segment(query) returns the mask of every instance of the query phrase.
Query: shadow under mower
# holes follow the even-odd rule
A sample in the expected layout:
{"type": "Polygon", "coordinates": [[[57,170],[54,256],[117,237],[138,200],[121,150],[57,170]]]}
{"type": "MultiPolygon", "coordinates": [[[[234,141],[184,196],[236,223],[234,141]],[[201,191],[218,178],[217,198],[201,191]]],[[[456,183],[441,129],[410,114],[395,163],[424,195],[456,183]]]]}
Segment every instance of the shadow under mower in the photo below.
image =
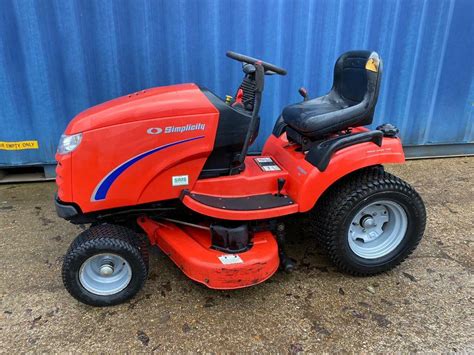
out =
{"type": "Polygon", "coordinates": [[[382,163],[404,163],[404,155],[397,128],[387,123],[372,130],[362,127],[372,123],[381,80],[382,64],[378,53],[369,51],[350,51],[340,56],[335,65],[333,86],[327,95],[311,99],[303,87],[299,91],[304,100],[284,108],[260,156],[248,155],[248,149],[257,136],[260,118],[259,114],[266,75],[286,75],[286,71],[278,66],[234,52],[227,52],[227,56],[242,63],[244,77],[234,97],[227,96],[224,101],[207,89],[191,83],[148,89],[115,99],[82,112],[70,122],[60,141],[57,154],[57,194],[55,201],[58,215],[72,223],[91,224],[72,243],[65,257],[62,272],[65,287],[73,297],[88,305],[103,306],[118,304],[134,296],[144,284],[148,273],[148,244],[157,245],[190,278],[213,289],[237,289],[261,283],[273,275],[279,267],[290,272],[296,265],[286,254],[284,217],[289,215],[308,213],[318,237],[336,266],[348,274],[364,276],[380,273],[397,266],[414,250],[423,235],[426,217],[423,202],[415,190],[402,180],[384,171],[382,163]]]}

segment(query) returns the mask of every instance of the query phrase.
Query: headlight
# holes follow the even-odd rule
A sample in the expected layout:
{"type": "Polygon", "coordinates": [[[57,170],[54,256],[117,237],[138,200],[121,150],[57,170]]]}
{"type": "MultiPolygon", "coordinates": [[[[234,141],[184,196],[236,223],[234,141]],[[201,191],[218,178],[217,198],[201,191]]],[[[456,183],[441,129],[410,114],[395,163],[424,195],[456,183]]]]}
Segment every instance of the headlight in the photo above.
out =
{"type": "Polygon", "coordinates": [[[70,153],[71,152],[75,150],[79,145],[81,141],[82,137],[82,133],[77,133],[79,134],[69,135],[64,135],[66,134],[61,135],[61,136],[57,150],[57,153],[62,154],[70,153]]]}

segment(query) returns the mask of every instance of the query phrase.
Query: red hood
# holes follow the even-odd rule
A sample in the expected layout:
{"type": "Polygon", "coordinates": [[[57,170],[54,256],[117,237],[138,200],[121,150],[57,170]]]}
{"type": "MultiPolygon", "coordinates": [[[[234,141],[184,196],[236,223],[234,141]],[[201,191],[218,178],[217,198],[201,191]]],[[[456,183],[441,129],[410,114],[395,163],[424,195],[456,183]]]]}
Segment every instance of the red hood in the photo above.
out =
{"type": "Polygon", "coordinates": [[[164,117],[170,117],[212,113],[216,113],[217,110],[202,92],[196,84],[180,84],[148,89],[114,99],[90,108],[77,115],[69,124],[65,132],[67,134],[73,134],[104,127],[136,121],[164,117]]]}

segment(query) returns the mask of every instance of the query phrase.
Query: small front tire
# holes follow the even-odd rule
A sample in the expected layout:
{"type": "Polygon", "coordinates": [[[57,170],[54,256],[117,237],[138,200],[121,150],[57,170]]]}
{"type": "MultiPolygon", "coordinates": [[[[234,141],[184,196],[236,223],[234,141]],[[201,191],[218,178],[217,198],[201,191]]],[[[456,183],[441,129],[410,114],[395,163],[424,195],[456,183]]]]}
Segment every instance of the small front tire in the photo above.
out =
{"type": "Polygon", "coordinates": [[[72,243],[65,257],[62,270],[63,283],[68,292],[75,298],[83,303],[94,306],[108,306],[121,303],[133,297],[143,286],[147,277],[147,260],[143,260],[145,255],[136,242],[134,232],[119,226],[109,225],[101,225],[90,228],[79,235],[72,243]]]}

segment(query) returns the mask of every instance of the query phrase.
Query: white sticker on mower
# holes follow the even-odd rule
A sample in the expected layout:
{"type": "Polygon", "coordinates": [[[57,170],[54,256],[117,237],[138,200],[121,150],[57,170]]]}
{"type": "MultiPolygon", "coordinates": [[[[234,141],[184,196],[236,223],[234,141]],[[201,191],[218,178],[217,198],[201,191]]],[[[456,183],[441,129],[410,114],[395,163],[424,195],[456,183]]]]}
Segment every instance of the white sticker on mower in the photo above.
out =
{"type": "Polygon", "coordinates": [[[258,157],[260,158],[255,158],[255,161],[262,171],[269,172],[277,171],[281,171],[281,168],[276,164],[272,158],[268,157],[258,157]]]}
{"type": "Polygon", "coordinates": [[[179,176],[173,176],[172,179],[172,186],[184,186],[189,184],[189,176],[187,175],[183,175],[179,176]]]}
{"type": "Polygon", "coordinates": [[[262,166],[262,169],[265,171],[278,171],[282,170],[277,166],[275,165],[272,165],[268,166],[262,166]]]}
{"type": "Polygon", "coordinates": [[[254,159],[258,162],[263,163],[273,163],[273,160],[271,158],[267,157],[263,157],[262,158],[258,158],[254,159]]]}
{"type": "Polygon", "coordinates": [[[219,257],[218,257],[222,264],[228,265],[232,264],[236,264],[243,263],[243,260],[237,255],[229,254],[227,255],[223,255],[219,257]]]}

